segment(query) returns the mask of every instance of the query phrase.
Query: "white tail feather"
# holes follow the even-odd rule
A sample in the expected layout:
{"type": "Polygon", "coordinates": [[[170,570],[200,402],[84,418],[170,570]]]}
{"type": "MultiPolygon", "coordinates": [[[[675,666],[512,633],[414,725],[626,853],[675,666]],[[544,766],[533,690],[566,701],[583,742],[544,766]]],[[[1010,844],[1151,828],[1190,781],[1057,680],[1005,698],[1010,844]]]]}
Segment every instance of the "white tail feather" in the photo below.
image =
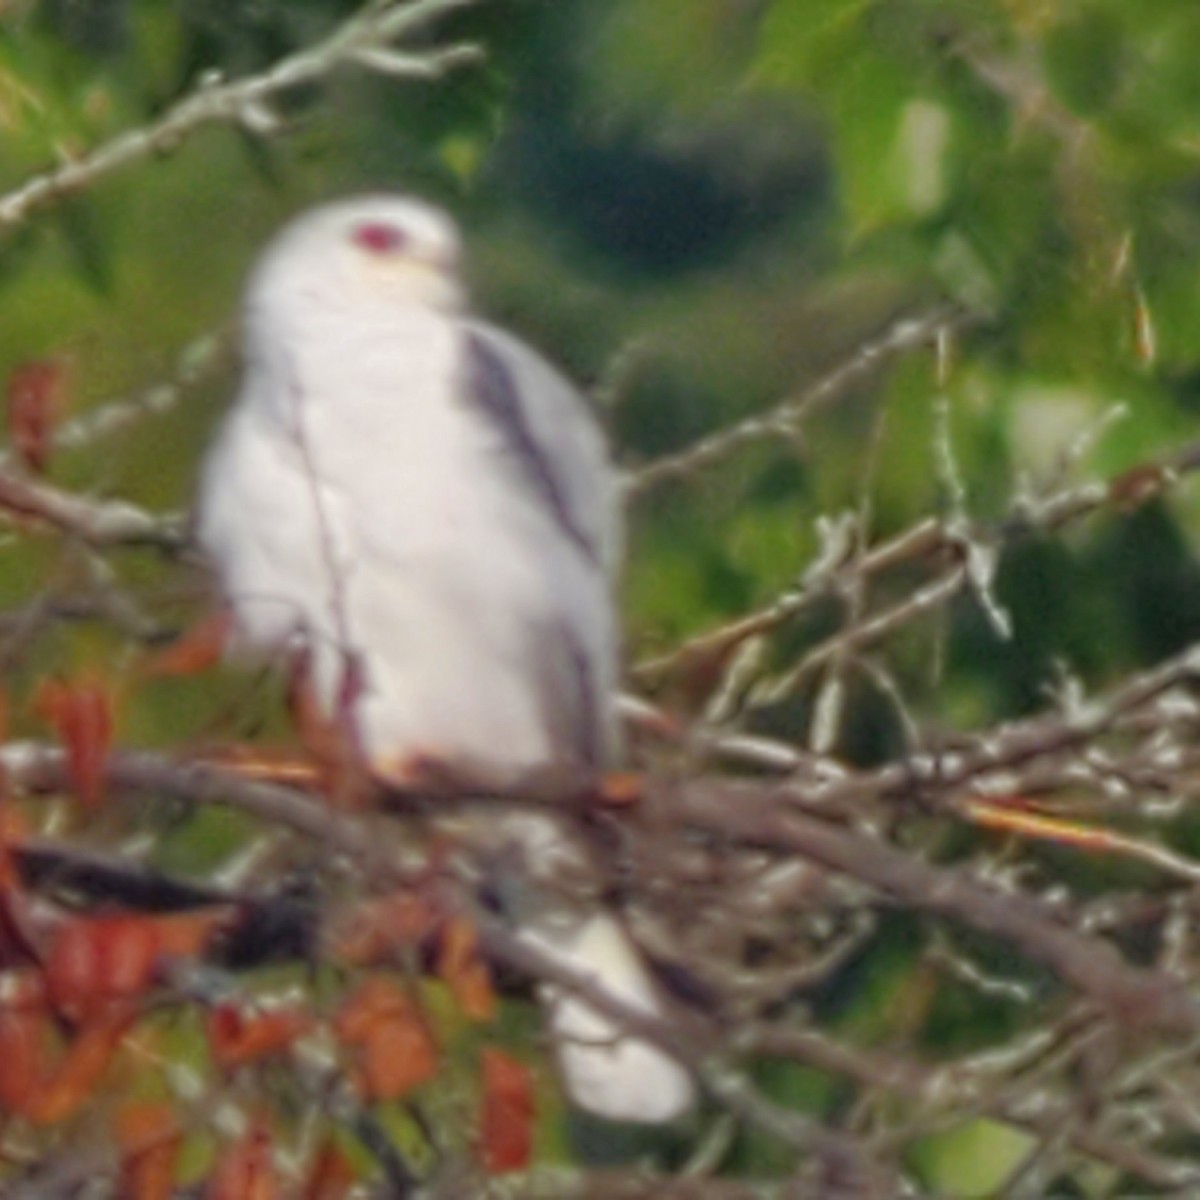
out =
{"type": "MultiPolygon", "coordinates": [[[[551,984],[540,989],[555,1041],[560,1068],[568,1096],[575,1105],[593,1115],[616,1121],[662,1124],[682,1116],[695,1102],[695,1088],[689,1073],[669,1055],[646,1040],[622,1032],[619,1024],[581,999],[551,984]]],[[[568,966],[591,975],[597,982],[615,997],[650,1014],[661,1011],[652,980],[627,934],[613,918],[599,913],[580,920],[558,920],[557,915],[522,926],[520,936],[568,966]]]]}

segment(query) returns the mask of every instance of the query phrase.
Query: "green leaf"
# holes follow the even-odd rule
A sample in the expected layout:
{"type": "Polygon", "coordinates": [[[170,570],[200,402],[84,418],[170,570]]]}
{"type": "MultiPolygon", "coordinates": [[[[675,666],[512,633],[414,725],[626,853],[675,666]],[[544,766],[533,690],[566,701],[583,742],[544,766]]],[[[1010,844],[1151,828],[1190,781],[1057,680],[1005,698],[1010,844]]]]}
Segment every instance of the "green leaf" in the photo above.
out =
{"type": "Polygon", "coordinates": [[[112,240],[94,205],[89,197],[73,197],[59,203],[54,215],[55,223],[81,277],[95,290],[103,294],[111,291],[114,278],[115,264],[112,240]]]}
{"type": "Polygon", "coordinates": [[[872,0],[812,0],[803,4],[790,0],[776,0],[762,23],[756,63],[753,75],[755,82],[791,88],[818,86],[841,75],[856,59],[862,48],[863,16],[872,6],[872,0]]]}
{"type": "Polygon", "coordinates": [[[915,1156],[924,1170],[925,1181],[931,1187],[964,1200],[988,1197],[998,1189],[1036,1144],[1033,1137],[1010,1126],[987,1120],[979,1120],[939,1137],[931,1139],[918,1148],[915,1156]]]}
{"type": "Polygon", "coordinates": [[[1128,37],[1122,22],[1116,13],[1095,6],[1056,27],[1046,39],[1043,52],[1047,80],[1057,96],[1069,108],[1081,115],[1094,115],[1103,112],[1117,94],[1125,62],[1128,37]]]}

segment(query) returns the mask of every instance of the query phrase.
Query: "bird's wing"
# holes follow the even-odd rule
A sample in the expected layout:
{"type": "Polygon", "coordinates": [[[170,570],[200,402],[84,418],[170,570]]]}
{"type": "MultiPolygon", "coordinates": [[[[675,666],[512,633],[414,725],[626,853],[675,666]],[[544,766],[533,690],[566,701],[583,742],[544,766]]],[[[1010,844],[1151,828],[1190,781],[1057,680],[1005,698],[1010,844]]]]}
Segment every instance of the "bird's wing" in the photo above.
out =
{"type": "Polygon", "coordinates": [[[616,479],[606,455],[603,436],[585,399],[555,368],[519,339],[483,321],[465,321],[468,384],[472,401],[496,424],[522,467],[529,485],[556,518],[563,532],[609,576],[615,573],[621,550],[616,479]]]}

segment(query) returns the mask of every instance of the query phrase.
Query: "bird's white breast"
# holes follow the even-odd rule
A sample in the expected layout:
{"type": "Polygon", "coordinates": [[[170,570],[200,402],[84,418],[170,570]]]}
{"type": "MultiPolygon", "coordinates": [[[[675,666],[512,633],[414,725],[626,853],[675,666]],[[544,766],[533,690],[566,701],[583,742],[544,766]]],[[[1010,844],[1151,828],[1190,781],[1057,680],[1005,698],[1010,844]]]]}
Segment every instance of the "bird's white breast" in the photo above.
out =
{"type": "Polygon", "coordinates": [[[297,343],[285,362],[250,371],[243,395],[206,467],[199,536],[219,564],[242,644],[270,653],[294,637],[309,645],[319,694],[327,709],[335,708],[351,660],[367,685],[353,715],[368,753],[379,770],[397,772],[418,755],[515,770],[574,755],[581,700],[570,672],[580,667],[611,683],[614,646],[607,581],[503,466],[495,433],[465,397],[464,349],[456,323],[416,313],[392,326],[330,322],[297,343]]]}

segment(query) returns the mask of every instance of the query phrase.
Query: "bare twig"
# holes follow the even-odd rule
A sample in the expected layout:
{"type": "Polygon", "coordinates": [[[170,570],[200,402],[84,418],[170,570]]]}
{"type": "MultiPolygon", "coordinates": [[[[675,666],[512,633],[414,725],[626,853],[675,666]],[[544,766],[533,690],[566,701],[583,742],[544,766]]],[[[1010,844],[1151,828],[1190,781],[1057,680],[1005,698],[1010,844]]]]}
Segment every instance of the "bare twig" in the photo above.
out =
{"type": "Polygon", "coordinates": [[[34,178],[0,198],[0,226],[15,226],[38,208],[66,194],[77,192],[138,160],[175,149],[189,135],[209,124],[235,124],[259,134],[276,132],[281,123],[269,106],[272,100],[303,85],[319,81],[344,66],[356,66],[398,77],[429,80],[476,57],[477,51],[468,45],[408,54],[392,48],[393,44],[443,15],[475,0],[412,0],[408,3],[369,4],[320,42],[278,61],[261,74],[229,82],[211,78],[152,123],[123,133],[82,156],[34,178]]]}
{"type": "Polygon", "coordinates": [[[987,791],[987,785],[1011,791],[1021,787],[1007,772],[1038,760],[1080,748],[1145,706],[1153,705],[1174,688],[1200,677],[1200,647],[1193,646],[1145,671],[1128,678],[1107,693],[1062,714],[1054,713],[995,727],[960,750],[939,754],[919,754],[873,771],[811,786],[803,802],[836,811],[860,798],[893,798],[918,794],[930,800],[952,796],[973,785],[987,791]]]}
{"type": "Polygon", "coordinates": [[[101,403],[63,424],[54,431],[53,440],[55,447],[66,450],[79,449],[130,427],[147,417],[161,415],[175,408],[187,391],[212,373],[225,358],[229,348],[230,337],[224,330],[196,337],[179,353],[173,370],[168,378],[129,397],[101,403]]]}
{"type": "MultiPolygon", "coordinates": [[[[774,1026],[744,1031],[745,1046],[773,1058],[789,1058],[830,1074],[852,1078],[863,1088],[898,1093],[921,1105],[939,1108],[961,1120],[967,1111],[976,1111],[1038,1135],[1055,1131],[1064,1101],[1050,1098],[1040,1105],[1030,1105],[1003,1087],[1009,1072],[975,1070],[955,1064],[939,1068],[894,1055],[837,1042],[821,1030],[774,1026]]],[[[1200,1181],[1200,1168],[1189,1162],[1165,1158],[1115,1136],[1104,1136],[1091,1129],[1081,1128],[1072,1131],[1070,1141],[1077,1150],[1156,1186],[1177,1186],[1200,1181]]]]}
{"type": "Polygon", "coordinates": [[[678,818],[728,839],[764,849],[797,854],[868,883],[908,907],[966,923],[981,931],[1004,939],[1115,1014],[1123,1022],[1178,1033],[1200,1032],[1200,1007],[1181,982],[1162,973],[1129,968],[1108,944],[1073,932],[1028,897],[981,884],[955,871],[931,866],[880,841],[797,812],[786,813],[772,797],[745,783],[693,782],[664,801],[678,818]]]}
{"type": "Polygon", "coordinates": [[[0,468],[0,508],[15,516],[43,523],[95,546],[142,545],[173,551],[180,549],[184,543],[182,519],[171,516],[156,516],[127,502],[84,497],[14,470],[0,468]]]}
{"type": "MultiPolygon", "coordinates": [[[[762,608],[693,637],[665,653],[642,660],[635,668],[635,678],[652,682],[677,669],[729,653],[745,639],[772,631],[810,609],[822,596],[851,594],[858,579],[870,579],[900,567],[937,559],[950,551],[961,558],[974,546],[989,547],[1039,531],[1048,534],[1103,510],[1119,511],[1139,505],[1173,488],[1200,469],[1200,442],[1166,456],[1141,462],[1107,481],[1091,481],[1064,487],[1042,497],[1022,496],[1008,515],[992,527],[951,529],[943,519],[927,518],[855,557],[835,539],[831,553],[822,556],[801,583],[762,608]]],[[[905,624],[906,599],[889,611],[866,618],[871,631],[846,630],[812,652],[817,658],[804,668],[815,666],[836,650],[837,637],[850,637],[858,651],[905,624]]],[[[921,612],[957,594],[966,581],[966,562],[956,564],[927,586],[935,591],[932,605],[918,605],[921,612]]]]}
{"type": "Polygon", "coordinates": [[[820,643],[805,654],[798,663],[779,677],[763,681],[751,693],[748,702],[751,707],[769,706],[778,702],[795,691],[812,672],[846,655],[855,654],[939,608],[962,590],[969,577],[967,568],[963,565],[952,568],[884,611],[873,614],[820,643]]]}
{"type": "Polygon", "coordinates": [[[793,437],[801,424],[822,408],[869,375],[883,363],[913,349],[935,342],[948,331],[967,324],[967,313],[942,304],[925,313],[893,322],[879,337],[862,345],[850,358],[798,394],[786,398],[770,410],[713,433],[682,450],[656,460],[630,472],[625,480],[626,499],[636,500],[665,481],[688,477],[726,458],[750,443],[782,437],[793,437]]]}

